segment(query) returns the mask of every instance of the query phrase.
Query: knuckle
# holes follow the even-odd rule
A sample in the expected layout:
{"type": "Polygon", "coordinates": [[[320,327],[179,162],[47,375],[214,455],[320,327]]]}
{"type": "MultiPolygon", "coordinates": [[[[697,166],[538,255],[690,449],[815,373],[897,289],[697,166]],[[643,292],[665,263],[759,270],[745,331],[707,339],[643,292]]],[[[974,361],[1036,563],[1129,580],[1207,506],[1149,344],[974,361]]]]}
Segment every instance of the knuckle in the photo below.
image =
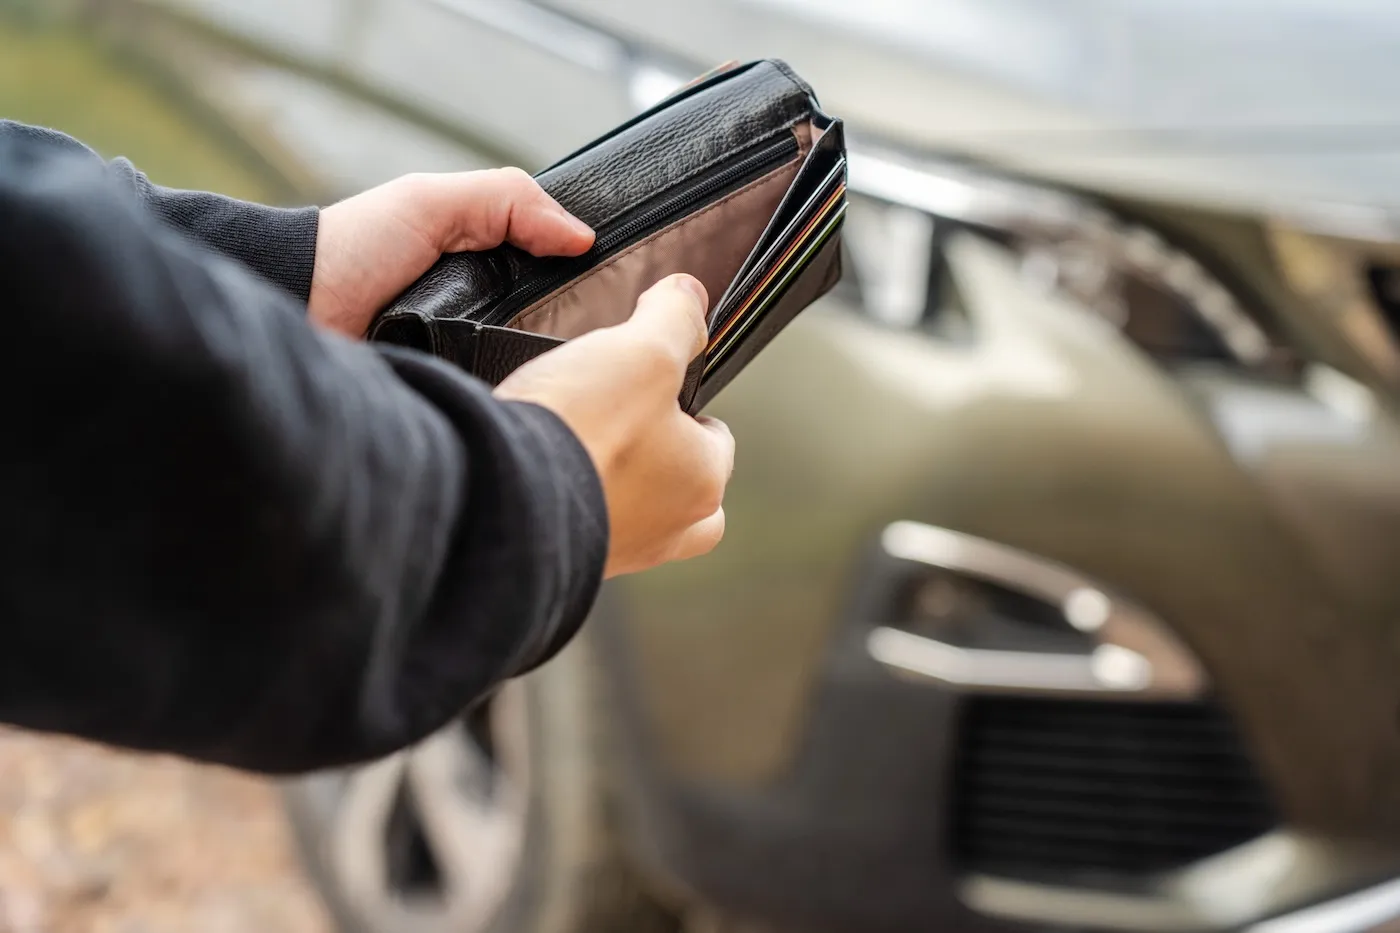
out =
{"type": "Polygon", "coordinates": [[[714,519],[708,522],[699,536],[698,545],[702,554],[707,553],[715,549],[722,540],[725,532],[725,520],[723,512],[718,512],[714,519]]]}
{"type": "Polygon", "coordinates": [[[404,198],[414,202],[425,200],[428,196],[433,185],[432,176],[427,173],[415,172],[400,176],[394,183],[404,198]]]}
{"type": "Polygon", "coordinates": [[[717,474],[711,474],[704,490],[704,505],[707,510],[706,514],[712,514],[720,510],[723,506],[726,484],[723,478],[717,474]]]}
{"type": "Polygon", "coordinates": [[[701,480],[699,486],[692,500],[688,518],[692,521],[702,521],[722,509],[725,487],[723,480],[713,473],[707,473],[701,480]]]}
{"type": "Polygon", "coordinates": [[[683,527],[690,527],[702,521],[714,512],[710,509],[703,496],[695,495],[688,501],[684,510],[678,517],[683,527]]]}
{"type": "Polygon", "coordinates": [[[495,169],[496,176],[504,188],[516,194],[526,194],[532,192],[539,187],[534,178],[522,168],[510,166],[495,169]]]}
{"type": "Polygon", "coordinates": [[[648,353],[655,357],[657,368],[671,374],[684,370],[697,352],[695,339],[693,339],[692,324],[679,325],[687,337],[679,339],[673,327],[678,325],[668,322],[666,333],[650,332],[646,338],[649,344],[648,353]]]}
{"type": "Polygon", "coordinates": [[[689,330],[692,350],[697,353],[704,349],[708,341],[708,330],[705,319],[704,309],[699,309],[694,313],[686,314],[689,330]]]}
{"type": "Polygon", "coordinates": [[[676,368],[675,351],[667,342],[656,336],[645,334],[636,338],[633,348],[633,353],[636,359],[637,371],[649,380],[661,379],[672,375],[676,368]]]}

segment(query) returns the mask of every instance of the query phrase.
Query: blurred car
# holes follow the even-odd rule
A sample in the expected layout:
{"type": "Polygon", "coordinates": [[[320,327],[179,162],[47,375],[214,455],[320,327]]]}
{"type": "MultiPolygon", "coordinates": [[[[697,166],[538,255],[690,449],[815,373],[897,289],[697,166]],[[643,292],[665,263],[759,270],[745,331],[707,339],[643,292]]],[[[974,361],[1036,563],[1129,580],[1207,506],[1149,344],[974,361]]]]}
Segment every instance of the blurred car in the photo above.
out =
{"type": "Polygon", "coordinates": [[[1057,929],[1362,933],[1400,918],[1400,446],[1395,412],[1400,376],[1400,102],[1399,18],[1374,3],[1016,2],[553,0],[164,0],[145,23],[205,42],[185,73],[225,110],[242,112],[329,190],[347,190],[393,170],[513,161],[535,168],[600,133],[720,59],[784,57],[852,130],[846,281],[799,320],[712,407],[741,440],[725,545],[709,558],[609,584],[584,635],[546,669],[509,686],[419,747],[370,766],[296,781],[286,793],[310,868],[347,929],[362,933],[651,930],[1014,931],[1057,929]]]}

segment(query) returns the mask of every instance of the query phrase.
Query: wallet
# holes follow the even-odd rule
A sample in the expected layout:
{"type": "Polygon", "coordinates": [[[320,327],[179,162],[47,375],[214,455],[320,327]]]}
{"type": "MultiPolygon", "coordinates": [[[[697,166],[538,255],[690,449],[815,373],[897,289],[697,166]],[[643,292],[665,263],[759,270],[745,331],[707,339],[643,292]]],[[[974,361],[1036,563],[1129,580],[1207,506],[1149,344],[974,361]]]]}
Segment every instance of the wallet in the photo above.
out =
{"type": "Polygon", "coordinates": [[[846,154],[842,123],[821,111],[813,90],[779,60],[762,60],[718,68],[535,176],[563,207],[595,229],[595,244],[580,257],[535,257],[509,244],[485,251],[448,254],[382,311],[370,328],[369,339],[431,352],[494,385],[527,361],[569,339],[626,320],[642,292],[666,275],[685,271],[702,281],[710,297],[707,348],[690,366],[679,400],[683,409],[696,413],[801,311],[834,286],[841,276],[840,233],[846,207],[846,154]]]}

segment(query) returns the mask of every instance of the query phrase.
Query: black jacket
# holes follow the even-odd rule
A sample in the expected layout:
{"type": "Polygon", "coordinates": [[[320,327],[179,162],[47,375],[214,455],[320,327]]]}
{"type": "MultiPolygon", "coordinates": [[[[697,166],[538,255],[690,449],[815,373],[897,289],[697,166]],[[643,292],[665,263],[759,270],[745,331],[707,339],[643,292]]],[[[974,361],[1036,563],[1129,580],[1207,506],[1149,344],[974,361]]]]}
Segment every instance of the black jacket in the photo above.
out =
{"type": "Polygon", "coordinates": [[[313,329],[304,317],[315,253],[318,211],[276,209],[155,186],[123,160],[110,163],[63,135],[0,120],[0,614],[0,721],[276,773],[305,770],[375,757],[424,737],[501,681],[540,665],[575,633],[597,592],[606,551],[606,513],[599,483],[585,450],[555,415],[534,405],[496,402],[486,386],[426,356],[358,343],[313,329]]]}

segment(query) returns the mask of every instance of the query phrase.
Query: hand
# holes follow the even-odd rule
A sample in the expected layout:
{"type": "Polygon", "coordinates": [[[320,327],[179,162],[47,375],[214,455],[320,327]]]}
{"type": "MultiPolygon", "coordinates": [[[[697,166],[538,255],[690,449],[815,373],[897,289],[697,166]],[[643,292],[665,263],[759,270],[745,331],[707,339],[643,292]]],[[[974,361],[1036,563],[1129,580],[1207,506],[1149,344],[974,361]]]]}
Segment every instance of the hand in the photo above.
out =
{"type": "Polygon", "coordinates": [[[725,424],[711,418],[692,418],[680,409],[678,398],[688,364],[704,349],[707,337],[704,315],[708,302],[703,285],[686,274],[665,278],[642,295],[631,318],[625,323],[584,334],[532,360],[507,377],[494,392],[498,398],[532,402],[553,410],[577,435],[599,471],[607,503],[612,536],[605,575],[610,577],[705,553],[714,548],[724,534],[723,494],[733,467],[734,441],[725,424]]]}
{"type": "Polygon", "coordinates": [[[510,168],[462,173],[407,175],[321,210],[308,311],[311,321],[354,338],[363,337],[376,314],[394,297],[426,271],[443,253],[489,249],[507,241],[535,255],[579,255],[592,245],[594,234],[584,223],[571,216],[524,171],[510,168]]]}

